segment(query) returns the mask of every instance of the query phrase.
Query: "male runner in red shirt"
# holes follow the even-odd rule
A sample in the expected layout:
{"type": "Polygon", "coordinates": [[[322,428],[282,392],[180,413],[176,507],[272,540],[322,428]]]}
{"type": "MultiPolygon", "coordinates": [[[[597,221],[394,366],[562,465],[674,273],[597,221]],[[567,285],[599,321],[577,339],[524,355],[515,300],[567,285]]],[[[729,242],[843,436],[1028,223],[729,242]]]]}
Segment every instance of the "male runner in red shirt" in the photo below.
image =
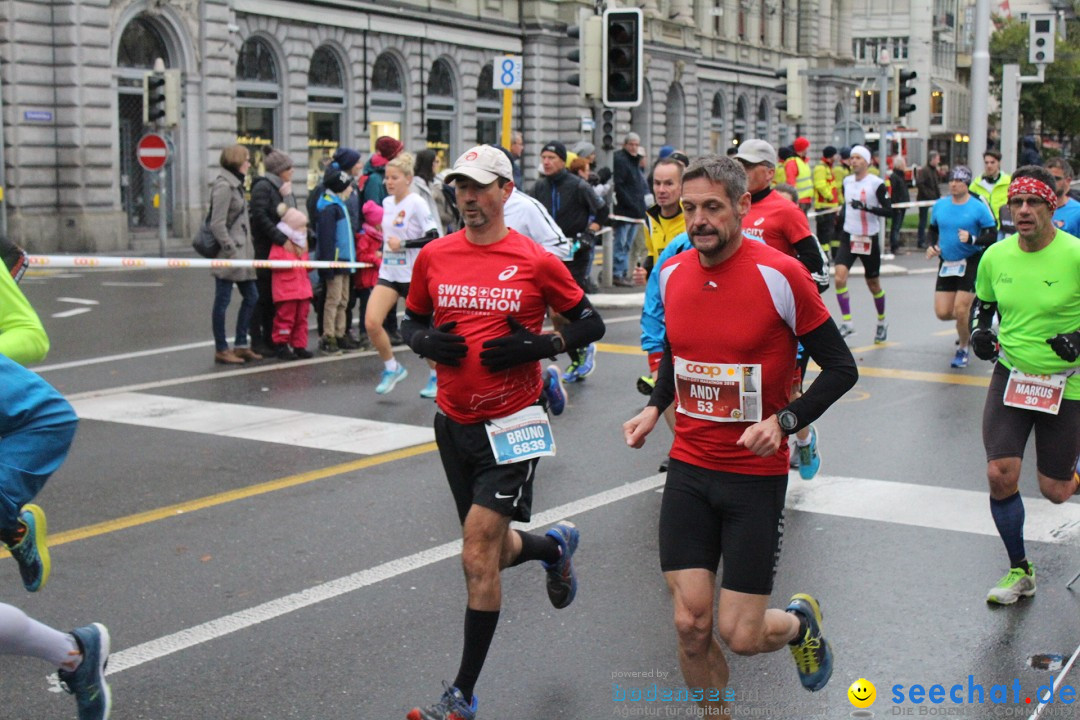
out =
{"type": "Polygon", "coordinates": [[[787,446],[783,439],[816,419],[857,381],[856,365],[807,272],[796,260],[761,243],[745,241],[740,220],[751,208],[745,172],[737,161],[713,155],[696,160],[683,175],[682,201],[693,248],[668,260],[659,270],[667,330],[664,354],[649,406],[623,425],[625,440],[632,447],[641,447],[662,411],[678,396],[675,436],[662,504],[659,529],[661,566],[672,593],[681,667],[687,685],[711,691],[698,703],[716,714],[724,713],[730,672],[714,633],[713,610],[717,568],[722,554],[724,565],[715,624],[717,634],[731,650],[744,656],[773,651],[790,644],[803,686],[814,692],[823,688],[832,674],[832,653],[821,632],[820,605],[810,595],[795,594],[785,611],[767,608],[780,549],[787,475],[787,446]],[[800,340],[823,370],[803,396],[788,403],[796,346],[800,340]]]}
{"type": "Polygon", "coordinates": [[[511,162],[495,147],[478,145],[459,157],[447,180],[453,180],[465,228],[427,244],[415,261],[401,334],[414,351],[438,364],[438,412],[435,418],[436,441],[463,528],[463,562],[468,593],[463,654],[457,677],[434,706],[410,710],[407,720],[475,720],[477,701],[473,691],[497,625],[501,604],[500,570],[534,559],[544,562],[549,598],[556,608],[566,608],[574,599],[577,584],[570,561],[579,541],[578,530],[568,521],[557,525],[542,536],[509,529],[511,520],[529,522],[531,509],[532,482],[539,457],[553,454],[554,444],[542,396],[543,383],[539,360],[587,346],[604,336],[604,323],[561,261],[532,240],[506,227],[502,207],[513,190],[511,162]],[[540,334],[548,305],[570,321],[558,334],[540,334]]]}

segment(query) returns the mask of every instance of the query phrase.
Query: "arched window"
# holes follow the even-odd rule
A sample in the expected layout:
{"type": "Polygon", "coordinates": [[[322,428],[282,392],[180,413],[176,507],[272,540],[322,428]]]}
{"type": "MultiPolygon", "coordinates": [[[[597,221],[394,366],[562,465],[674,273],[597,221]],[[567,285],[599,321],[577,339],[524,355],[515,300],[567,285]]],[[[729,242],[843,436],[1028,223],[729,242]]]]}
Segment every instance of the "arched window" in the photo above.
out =
{"type": "Polygon", "coordinates": [[[248,146],[252,160],[252,175],[262,174],[262,153],[266,145],[278,145],[279,114],[281,103],[281,90],[279,78],[278,63],[273,51],[266,41],[256,37],[247,40],[241,48],[237,65],[237,143],[248,146]]]}
{"type": "Polygon", "coordinates": [[[847,108],[845,104],[841,102],[838,102],[835,107],[834,112],[834,121],[836,125],[844,122],[847,120],[848,114],[847,108]]]}
{"type": "Polygon", "coordinates": [[[711,109],[710,128],[710,148],[712,153],[720,153],[726,151],[725,122],[725,114],[726,108],[722,92],[717,92],[713,97],[711,109]]]}
{"type": "Polygon", "coordinates": [[[737,100],[736,105],[735,117],[733,126],[734,138],[734,144],[741,144],[747,137],[749,130],[748,121],[749,117],[749,101],[745,95],[741,95],[737,100]]]}
{"type": "Polygon", "coordinates": [[[340,145],[342,136],[343,115],[345,110],[345,92],[344,71],[338,56],[331,48],[324,46],[318,48],[312,56],[308,74],[308,153],[307,184],[309,189],[313,189],[319,182],[326,162],[340,145]]]}
{"type": "Polygon", "coordinates": [[[769,136],[769,115],[770,107],[767,98],[761,98],[758,104],[756,123],[756,137],[766,140],[769,136]]]}
{"type": "Polygon", "coordinates": [[[666,138],[666,144],[670,145],[677,149],[685,149],[685,97],[681,87],[678,83],[673,83],[669,89],[666,106],[666,121],[667,125],[666,138]]]}
{"type": "Polygon", "coordinates": [[[447,167],[454,157],[453,148],[457,130],[457,120],[455,86],[453,72],[447,60],[439,59],[433,63],[428,80],[425,104],[427,147],[433,149],[442,156],[443,167],[447,167]]]}
{"type": "Polygon", "coordinates": [[[372,70],[369,106],[370,120],[369,130],[370,142],[370,151],[374,153],[374,144],[377,138],[385,135],[400,140],[402,135],[401,129],[405,116],[405,85],[401,68],[391,53],[384,52],[377,57],[372,70]]]}
{"type": "Polygon", "coordinates": [[[137,17],[126,26],[121,36],[118,52],[117,61],[119,67],[152,69],[157,57],[165,60],[168,68],[169,54],[165,43],[160,33],[148,19],[141,17],[137,17]]]}
{"type": "Polygon", "coordinates": [[[477,144],[496,144],[500,141],[499,132],[501,115],[500,92],[493,87],[493,67],[491,63],[485,63],[480,70],[477,89],[477,144]]]}

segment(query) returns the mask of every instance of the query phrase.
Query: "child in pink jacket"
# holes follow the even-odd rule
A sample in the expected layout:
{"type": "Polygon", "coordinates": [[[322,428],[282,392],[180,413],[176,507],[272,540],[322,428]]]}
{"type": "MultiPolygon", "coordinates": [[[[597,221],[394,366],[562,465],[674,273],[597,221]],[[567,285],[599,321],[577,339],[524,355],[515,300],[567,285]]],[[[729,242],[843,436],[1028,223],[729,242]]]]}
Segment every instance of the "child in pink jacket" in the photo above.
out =
{"type": "MultiPolygon", "coordinates": [[[[307,348],[308,336],[308,317],[310,301],[313,295],[308,270],[303,267],[272,269],[272,293],[275,309],[273,328],[273,347],[278,358],[284,360],[308,359],[314,356],[307,348]]],[[[276,228],[289,238],[283,246],[271,245],[269,260],[306,261],[309,257],[307,249],[308,231],[308,219],[303,213],[282,203],[276,208],[281,219],[276,228]]]]}
{"type": "MultiPolygon", "coordinates": [[[[372,263],[374,267],[358,269],[354,276],[354,287],[360,310],[359,315],[361,319],[365,317],[367,301],[372,289],[377,283],[383,243],[383,237],[381,229],[383,213],[382,205],[369,199],[362,207],[363,222],[361,231],[356,233],[356,258],[358,262],[372,263]]],[[[371,346],[366,335],[362,335],[360,341],[365,350],[371,346]]],[[[359,329],[364,330],[362,322],[359,329]]]]}

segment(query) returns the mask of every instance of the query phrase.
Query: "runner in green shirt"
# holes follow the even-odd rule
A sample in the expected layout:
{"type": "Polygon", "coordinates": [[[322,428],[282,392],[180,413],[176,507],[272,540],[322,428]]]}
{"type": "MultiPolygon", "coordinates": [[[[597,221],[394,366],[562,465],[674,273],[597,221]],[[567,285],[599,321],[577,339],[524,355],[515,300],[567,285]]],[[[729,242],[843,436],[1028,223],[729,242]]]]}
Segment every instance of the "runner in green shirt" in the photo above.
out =
{"type": "Polygon", "coordinates": [[[1009,185],[1007,203],[1018,231],[985,250],[976,279],[976,316],[971,341],[973,351],[980,359],[996,361],[984,409],[982,432],[987,457],[991,512],[1010,559],[1011,569],[986,596],[989,603],[1010,604],[1035,594],[1035,570],[1026,557],[1023,540],[1024,508],[1018,488],[1022,456],[1030,433],[1035,431],[1037,472],[1041,493],[1056,504],[1069,500],[1080,486],[1073,479],[1080,448],[1080,270],[1080,240],[1056,229],[1051,219],[1057,203],[1054,178],[1042,167],[1026,166],[1018,169],[1009,185]],[[992,327],[995,312],[1001,317],[998,333],[992,327]]]}

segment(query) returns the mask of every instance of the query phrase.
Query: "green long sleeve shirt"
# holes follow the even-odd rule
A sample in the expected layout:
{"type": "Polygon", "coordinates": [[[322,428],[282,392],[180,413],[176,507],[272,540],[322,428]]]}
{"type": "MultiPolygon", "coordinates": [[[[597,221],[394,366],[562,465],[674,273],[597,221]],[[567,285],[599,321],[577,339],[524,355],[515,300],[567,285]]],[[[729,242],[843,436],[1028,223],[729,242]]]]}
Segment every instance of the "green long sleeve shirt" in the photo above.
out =
{"type": "Polygon", "coordinates": [[[44,359],[49,349],[49,340],[38,316],[11,276],[0,262],[0,354],[24,365],[39,362],[44,359]]]}

